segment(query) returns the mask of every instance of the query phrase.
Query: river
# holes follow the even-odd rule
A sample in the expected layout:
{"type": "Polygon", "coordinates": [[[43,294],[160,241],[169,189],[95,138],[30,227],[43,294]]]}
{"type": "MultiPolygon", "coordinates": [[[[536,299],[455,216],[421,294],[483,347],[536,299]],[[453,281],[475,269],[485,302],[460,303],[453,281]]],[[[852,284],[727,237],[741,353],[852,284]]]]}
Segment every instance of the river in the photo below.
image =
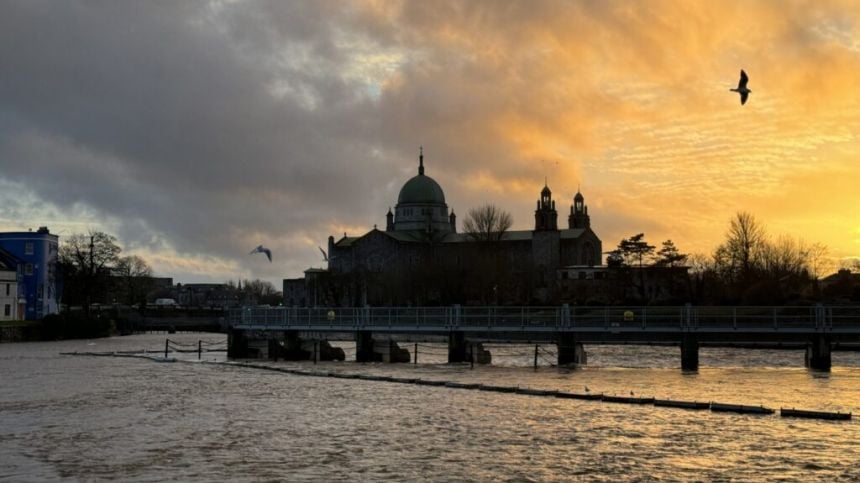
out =
{"type": "MultiPolygon", "coordinates": [[[[0,344],[0,481],[111,480],[136,481],[335,481],[422,480],[535,481],[766,480],[859,481],[860,477],[860,423],[743,415],[549,398],[357,380],[301,376],[223,364],[197,364],[197,353],[173,354],[187,362],[159,363],[141,359],[60,355],[72,351],[156,351],[164,346],[164,333],[93,340],[0,344]]],[[[814,373],[803,368],[803,352],[704,348],[700,352],[701,369],[695,374],[681,373],[677,347],[587,346],[589,366],[574,371],[549,366],[542,354],[539,370],[532,369],[534,346],[488,346],[495,358],[492,366],[444,365],[443,346],[421,345],[418,364],[357,364],[353,362],[266,362],[281,367],[376,374],[562,390],[692,400],[852,412],[860,417],[860,352],[834,352],[832,373],[814,373]]],[[[223,342],[224,336],[213,334],[175,334],[170,338],[194,345],[198,339],[223,342]]],[[[225,361],[224,353],[203,353],[204,361],[225,361]]]]}

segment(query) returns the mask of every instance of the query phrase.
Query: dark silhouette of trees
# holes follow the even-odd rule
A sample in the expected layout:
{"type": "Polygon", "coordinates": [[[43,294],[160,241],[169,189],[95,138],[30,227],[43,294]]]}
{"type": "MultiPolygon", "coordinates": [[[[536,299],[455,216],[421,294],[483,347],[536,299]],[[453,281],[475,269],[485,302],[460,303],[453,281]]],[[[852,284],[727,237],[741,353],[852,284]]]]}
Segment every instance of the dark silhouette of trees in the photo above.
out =
{"type": "Polygon", "coordinates": [[[820,298],[817,281],[827,264],[827,248],[819,243],[808,244],[802,240],[786,236],[780,236],[773,239],[768,236],[764,226],[749,213],[739,212],[731,219],[725,240],[717,247],[708,263],[703,264],[703,269],[692,274],[694,286],[702,290],[696,291],[709,303],[777,304],[815,300],[820,298]]]}
{"type": "Polygon", "coordinates": [[[511,214],[499,208],[492,204],[486,204],[469,210],[463,222],[463,230],[468,236],[477,241],[495,241],[500,240],[504,233],[512,226],[513,222],[511,214]]]}
{"type": "Polygon", "coordinates": [[[648,244],[644,239],[644,233],[640,233],[627,239],[623,239],[619,244],[617,249],[618,253],[624,261],[624,265],[632,266],[636,261],[639,267],[644,266],[644,260],[654,252],[655,246],[648,244]]]}
{"type": "Polygon", "coordinates": [[[65,239],[59,250],[59,264],[63,279],[64,292],[63,298],[68,305],[83,305],[88,312],[91,303],[101,300],[109,287],[110,277],[110,268],[116,263],[121,250],[113,236],[100,231],[91,231],[87,234],[73,234],[65,239]]]}
{"type": "Polygon", "coordinates": [[[153,289],[154,283],[152,277],[152,270],[144,259],[135,255],[118,258],[116,265],[113,271],[115,290],[119,300],[128,305],[133,305],[137,303],[145,304],[147,294],[153,289]]]}
{"type": "Polygon", "coordinates": [[[656,254],[654,262],[656,266],[664,266],[673,267],[681,265],[688,259],[688,255],[680,252],[671,239],[670,239],[663,242],[660,250],[656,254]]]}
{"type": "Polygon", "coordinates": [[[241,290],[247,294],[259,304],[266,305],[277,305],[282,302],[282,293],[276,290],[276,289],[272,283],[261,279],[255,279],[253,280],[245,280],[241,281],[242,288],[241,290]]]}

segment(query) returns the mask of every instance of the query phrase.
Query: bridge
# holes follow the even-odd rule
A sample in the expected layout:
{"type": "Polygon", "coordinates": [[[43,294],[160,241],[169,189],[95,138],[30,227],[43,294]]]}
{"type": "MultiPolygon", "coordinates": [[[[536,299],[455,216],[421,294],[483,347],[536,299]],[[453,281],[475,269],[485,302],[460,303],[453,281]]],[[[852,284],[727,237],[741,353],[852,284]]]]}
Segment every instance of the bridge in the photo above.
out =
{"type": "Polygon", "coordinates": [[[329,340],[355,340],[357,362],[388,361],[409,360],[408,351],[397,346],[390,335],[412,340],[431,336],[447,338],[449,362],[489,360],[489,354],[482,348],[482,343],[552,343],[558,346],[558,365],[586,363],[585,344],[654,344],[679,346],[682,370],[698,370],[698,350],[702,345],[806,348],[806,367],[829,372],[832,350],[860,344],[860,306],[750,306],[740,307],[712,306],[691,306],[589,307],[564,305],[540,307],[535,306],[365,307],[275,307],[231,309],[227,315],[228,335],[228,356],[238,358],[260,355],[293,359],[327,359],[329,340]]]}

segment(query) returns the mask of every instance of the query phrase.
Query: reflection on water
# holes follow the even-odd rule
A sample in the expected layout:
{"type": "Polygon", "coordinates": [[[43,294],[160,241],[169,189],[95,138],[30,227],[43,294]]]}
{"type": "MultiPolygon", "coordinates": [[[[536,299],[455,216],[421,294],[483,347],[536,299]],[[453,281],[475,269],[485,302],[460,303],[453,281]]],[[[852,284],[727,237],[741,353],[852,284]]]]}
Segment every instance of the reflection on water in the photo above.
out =
{"type": "MultiPolygon", "coordinates": [[[[161,334],[97,340],[0,345],[0,480],[112,479],[131,480],[415,480],[626,480],[659,479],[705,480],[733,478],[747,482],[778,478],[826,481],[860,479],[860,433],[857,422],[833,422],[736,415],[643,406],[633,406],[353,380],[306,377],[230,366],[187,363],[166,364],[134,359],[59,356],[64,351],[159,351],[165,340],[161,334]]],[[[419,365],[319,363],[317,370],[369,373],[554,389],[654,396],[669,398],[860,412],[860,353],[834,353],[834,371],[828,375],[804,370],[802,352],[702,348],[698,374],[681,373],[677,347],[587,346],[590,366],[572,371],[544,365],[533,371],[534,346],[488,346],[495,360],[492,366],[444,365],[444,345],[419,347],[419,365]]],[[[280,367],[313,368],[310,362],[277,362],[280,367]]],[[[199,334],[179,334],[170,338],[196,343],[199,334]]],[[[224,353],[205,353],[204,360],[224,360],[224,353]]],[[[195,352],[178,356],[194,362],[195,352]]]]}

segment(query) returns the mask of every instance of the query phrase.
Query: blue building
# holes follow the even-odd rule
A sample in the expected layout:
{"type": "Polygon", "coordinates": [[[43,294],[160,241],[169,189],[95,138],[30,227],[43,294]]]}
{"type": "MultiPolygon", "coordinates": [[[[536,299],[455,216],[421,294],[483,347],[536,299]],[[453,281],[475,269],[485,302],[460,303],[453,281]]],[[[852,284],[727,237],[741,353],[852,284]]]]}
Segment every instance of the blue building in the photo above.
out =
{"type": "Polygon", "coordinates": [[[38,320],[49,314],[58,313],[60,294],[58,288],[58,236],[50,233],[47,227],[41,227],[35,232],[10,232],[0,233],[0,248],[12,256],[18,262],[17,270],[20,275],[18,288],[19,298],[25,301],[24,314],[18,314],[20,318],[28,320],[38,320]]]}

